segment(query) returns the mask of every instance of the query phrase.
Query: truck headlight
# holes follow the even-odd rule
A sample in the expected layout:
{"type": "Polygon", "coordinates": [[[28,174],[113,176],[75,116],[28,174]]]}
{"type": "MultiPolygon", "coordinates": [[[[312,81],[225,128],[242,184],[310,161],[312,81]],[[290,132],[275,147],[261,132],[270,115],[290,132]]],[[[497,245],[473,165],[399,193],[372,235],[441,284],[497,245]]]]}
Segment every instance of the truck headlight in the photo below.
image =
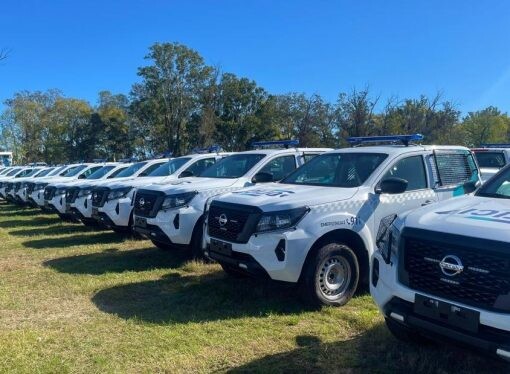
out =
{"type": "Polygon", "coordinates": [[[92,194],[92,188],[90,187],[84,187],[86,188],[81,188],[78,193],[78,197],[83,197],[88,196],[92,194]]]}
{"type": "Polygon", "coordinates": [[[256,228],[256,232],[264,232],[284,229],[289,228],[294,226],[311,210],[307,207],[298,208],[287,210],[264,213],[260,218],[256,228]]]}
{"type": "Polygon", "coordinates": [[[392,254],[396,255],[398,252],[398,248],[400,240],[400,232],[394,224],[394,223],[398,215],[389,215],[391,216],[384,217],[381,221],[376,238],[376,245],[379,251],[385,262],[389,265],[392,254]]]}
{"type": "Polygon", "coordinates": [[[114,200],[122,198],[126,196],[132,189],[132,187],[122,187],[124,188],[119,188],[111,190],[108,194],[107,199],[110,200],[114,200]]]}
{"type": "Polygon", "coordinates": [[[188,192],[179,194],[171,195],[167,195],[164,200],[161,206],[161,210],[165,210],[175,208],[181,207],[187,205],[197,194],[196,190],[192,192],[188,192]]]}

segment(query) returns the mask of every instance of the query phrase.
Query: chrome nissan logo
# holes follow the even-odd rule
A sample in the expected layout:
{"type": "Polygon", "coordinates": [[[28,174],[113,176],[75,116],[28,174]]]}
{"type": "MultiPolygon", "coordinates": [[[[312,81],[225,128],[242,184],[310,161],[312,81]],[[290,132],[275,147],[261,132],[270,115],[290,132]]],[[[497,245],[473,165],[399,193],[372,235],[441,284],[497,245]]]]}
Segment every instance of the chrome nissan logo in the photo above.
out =
{"type": "Polygon", "coordinates": [[[456,256],[452,255],[448,255],[443,258],[439,264],[440,267],[443,274],[447,276],[452,277],[457,275],[463,272],[464,268],[464,267],[461,260],[456,256]]]}
{"type": "Polygon", "coordinates": [[[145,205],[145,201],[143,197],[139,199],[139,206],[142,207],[145,205]]]}
{"type": "Polygon", "coordinates": [[[221,214],[218,218],[218,223],[221,225],[219,226],[223,226],[228,223],[228,219],[226,215],[226,214],[222,213],[224,214],[221,214]]]}

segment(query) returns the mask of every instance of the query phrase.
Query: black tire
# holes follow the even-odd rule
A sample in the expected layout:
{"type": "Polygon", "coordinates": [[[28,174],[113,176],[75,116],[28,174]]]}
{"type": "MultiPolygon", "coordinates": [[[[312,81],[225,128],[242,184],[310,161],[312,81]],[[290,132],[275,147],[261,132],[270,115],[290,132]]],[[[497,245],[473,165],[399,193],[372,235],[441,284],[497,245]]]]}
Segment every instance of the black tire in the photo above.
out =
{"type": "Polygon", "coordinates": [[[84,226],[94,228],[99,228],[100,226],[100,225],[97,221],[93,220],[89,220],[83,219],[81,221],[84,226]]]}
{"type": "Polygon", "coordinates": [[[239,270],[232,265],[222,263],[220,264],[225,273],[230,276],[236,278],[243,278],[247,276],[245,273],[239,270]]]}
{"type": "Polygon", "coordinates": [[[353,250],[344,244],[336,243],[329,243],[320,248],[312,257],[308,259],[303,270],[300,287],[304,301],[310,305],[315,307],[319,307],[324,305],[337,306],[343,306],[350,300],[356,291],[359,283],[359,263],[356,255],[353,250]]]}
{"type": "Polygon", "coordinates": [[[415,330],[404,325],[390,318],[385,318],[385,322],[388,329],[394,337],[401,341],[408,343],[419,344],[426,344],[430,342],[430,340],[420,334],[415,330]]]}
{"type": "Polygon", "coordinates": [[[159,249],[167,251],[174,250],[175,248],[170,244],[165,243],[161,242],[151,239],[151,242],[159,249]]]}
{"type": "Polygon", "coordinates": [[[192,236],[190,243],[190,247],[192,258],[200,260],[205,260],[204,252],[202,247],[203,235],[204,230],[203,229],[203,218],[200,218],[197,222],[193,231],[192,236]]]}

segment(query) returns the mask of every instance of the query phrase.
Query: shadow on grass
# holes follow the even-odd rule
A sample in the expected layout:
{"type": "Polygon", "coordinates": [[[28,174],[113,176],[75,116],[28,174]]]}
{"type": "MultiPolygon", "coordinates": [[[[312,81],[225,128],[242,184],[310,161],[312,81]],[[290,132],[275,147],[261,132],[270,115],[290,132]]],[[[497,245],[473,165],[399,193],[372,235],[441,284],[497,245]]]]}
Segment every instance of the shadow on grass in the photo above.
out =
{"type": "Polygon", "coordinates": [[[259,317],[274,314],[295,314],[307,309],[298,301],[295,288],[270,282],[261,282],[251,279],[236,280],[229,277],[222,272],[215,272],[202,276],[181,276],[177,273],[171,273],[159,280],[128,284],[105,289],[97,293],[92,300],[101,311],[113,314],[125,319],[133,319],[158,324],[200,322],[247,317],[259,317]]]}
{"type": "Polygon", "coordinates": [[[152,248],[150,249],[141,249],[125,251],[120,251],[115,249],[97,253],[66,257],[49,260],[42,264],[59,272],[73,274],[86,274],[97,275],[114,272],[119,273],[126,271],[143,271],[164,268],[177,268],[189,259],[188,254],[181,251],[176,251],[176,253],[170,253],[152,248]]]}
{"type": "Polygon", "coordinates": [[[83,225],[77,226],[79,225],[53,225],[55,226],[44,227],[32,229],[28,229],[16,230],[9,231],[9,234],[16,236],[36,236],[41,235],[54,236],[66,234],[79,233],[84,233],[98,231],[93,228],[90,228],[83,225]]]}
{"type": "Polygon", "coordinates": [[[12,215],[25,217],[41,215],[44,213],[41,210],[29,208],[21,208],[20,206],[20,208],[12,210],[2,209],[0,209],[0,214],[5,215],[12,215]]]}
{"type": "Polygon", "coordinates": [[[0,221],[0,228],[6,228],[13,229],[23,227],[32,227],[54,225],[63,221],[57,216],[52,217],[44,216],[42,217],[38,217],[31,219],[14,219],[12,220],[0,221]]]}
{"type": "Polygon", "coordinates": [[[228,373],[298,373],[302,372],[319,373],[341,372],[380,373],[488,373],[508,373],[510,368],[506,364],[470,351],[466,351],[451,345],[439,343],[432,345],[421,346],[397,341],[387,331],[384,324],[380,324],[350,339],[331,343],[324,343],[317,337],[308,335],[296,336],[296,343],[299,348],[288,352],[267,356],[249,363],[243,366],[229,370],[228,373]]]}
{"type": "Polygon", "coordinates": [[[123,241],[122,237],[115,233],[109,232],[104,233],[100,233],[93,235],[76,235],[65,237],[57,237],[44,239],[30,240],[22,243],[24,247],[35,249],[62,248],[74,246],[84,246],[98,244],[105,244],[118,243],[123,241]]]}

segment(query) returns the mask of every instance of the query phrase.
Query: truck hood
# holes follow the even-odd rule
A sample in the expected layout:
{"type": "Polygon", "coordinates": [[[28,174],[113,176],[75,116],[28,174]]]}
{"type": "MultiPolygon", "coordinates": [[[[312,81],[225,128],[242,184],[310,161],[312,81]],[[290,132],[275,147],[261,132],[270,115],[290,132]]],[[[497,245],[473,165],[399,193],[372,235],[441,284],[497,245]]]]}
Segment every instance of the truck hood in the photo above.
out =
{"type": "Polygon", "coordinates": [[[256,206],[267,212],[296,208],[306,206],[312,206],[335,202],[352,198],[358,190],[358,188],[343,188],[295,185],[274,183],[270,185],[246,188],[223,195],[214,200],[218,201],[246,205],[256,206]]]}
{"type": "Polygon", "coordinates": [[[510,199],[505,199],[481,197],[467,195],[465,196],[451,199],[445,203],[435,204],[416,210],[408,214],[405,218],[405,226],[472,237],[489,239],[510,242],[510,199]]]}
{"type": "Polygon", "coordinates": [[[108,187],[112,188],[132,187],[136,188],[140,188],[161,182],[163,180],[168,177],[142,177],[129,180],[122,180],[116,181],[111,179],[108,187]]]}
{"type": "Polygon", "coordinates": [[[228,188],[235,184],[240,179],[214,178],[187,177],[189,178],[183,178],[164,184],[154,184],[144,187],[147,189],[164,192],[166,194],[184,193],[190,191],[202,191],[216,189],[228,188]]]}

